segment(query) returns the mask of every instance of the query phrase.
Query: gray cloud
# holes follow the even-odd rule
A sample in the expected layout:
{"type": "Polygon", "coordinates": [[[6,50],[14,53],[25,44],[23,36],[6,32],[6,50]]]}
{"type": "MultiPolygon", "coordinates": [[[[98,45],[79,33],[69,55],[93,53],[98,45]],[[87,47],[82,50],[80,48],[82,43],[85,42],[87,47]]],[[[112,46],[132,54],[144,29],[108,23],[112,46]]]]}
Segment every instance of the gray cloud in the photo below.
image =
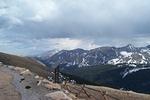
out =
{"type": "MultiPolygon", "coordinates": [[[[52,49],[56,47],[48,45],[56,45],[57,43],[48,44],[46,43],[41,43],[41,45],[44,44],[44,47],[40,47],[39,45],[29,45],[33,43],[27,42],[35,39],[42,42],[48,42],[42,40],[45,39],[50,40],[55,39],[60,40],[69,38],[71,42],[71,40],[84,41],[88,41],[87,48],[91,43],[97,46],[108,45],[124,45],[130,43],[137,45],[146,45],[150,43],[148,39],[150,36],[150,13],[149,15],[150,9],[150,5],[149,7],[150,1],[148,0],[142,0],[144,1],[138,0],[108,0],[77,0],[73,1],[67,0],[23,0],[12,0],[14,1],[6,0],[0,0],[0,35],[1,41],[8,40],[16,43],[11,45],[14,50],[18,47],[12,46],[18,44],[19,42],[22,48],[19,52],[32,52],[32,47],[36,47],[39,51],[44,48],[52,49]]],[[[81,47],[81,42],[78,46],[77,44],[76,47],[80,47],[85,48],[85,46],[81,47]]],[[[40,43],[34,40],[35,44],[39,44],[40,43]]],[[[62,45],[58,48],[62,47],[64,49],[62,45]]],[[[6,44],[11,44],[10,42],[6,44]]],[[[7,49],[7,45],[5,48],[7,49]]]]}

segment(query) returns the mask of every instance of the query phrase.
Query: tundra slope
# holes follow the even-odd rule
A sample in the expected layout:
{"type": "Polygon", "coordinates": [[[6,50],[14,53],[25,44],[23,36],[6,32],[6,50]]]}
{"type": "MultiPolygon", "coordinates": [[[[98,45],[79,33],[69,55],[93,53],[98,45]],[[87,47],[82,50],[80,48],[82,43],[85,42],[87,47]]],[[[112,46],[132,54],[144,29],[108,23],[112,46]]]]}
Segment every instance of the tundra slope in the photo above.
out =
{"type": "Polygon", "coordinates": [[[13,55],[0,52],[0,62],[2,62],[7,65],[19,66],[20,67],[26,68],[32,71],[33,72],[38,74],[44,77],[48,77],[47,76],[48,71],[46,66],[42,63],[39,61],[38,61],[35,59],[27,57],[24,57],[13,55]]]}

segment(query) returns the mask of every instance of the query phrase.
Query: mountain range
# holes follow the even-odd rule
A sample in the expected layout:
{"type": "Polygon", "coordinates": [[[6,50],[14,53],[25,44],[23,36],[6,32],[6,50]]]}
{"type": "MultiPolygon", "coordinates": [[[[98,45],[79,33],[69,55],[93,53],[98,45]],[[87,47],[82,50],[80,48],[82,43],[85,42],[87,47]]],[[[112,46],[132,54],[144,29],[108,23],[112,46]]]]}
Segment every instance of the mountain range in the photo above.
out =
{"type": "Polygon", "coordinates": [[[149,89],[150,81],[149,75],[150,71],[150,45],[143,47],[135,47],[134,45],[130,44],[122,47],[101,47],[89,50],[80,49],[68,50],[63,50],[55,52],[51,51],[48,52],[43,55],[45,56],[35,57],[39,60],[45,64],[50,67],[57,65],[61,65],[60,69],[61,73],[76,81],[78,83],[84,84],[99,85],[115,88],[119,89],[130,90],[138,92],[146,93],[150,93],[150,87],[149,89]]]}
{"type": "Polygon", "coordinates": [[[68,50],[55,51],[50,51],[42,56],[43,55],[36,57],[36,58],[45,64],[50,67],[57,65],[61,65],[60,69],[61,73],[76,81],[78,83],[83,84],[100,85],[119,89],[130,90],[138,92],[146,93],[150,93],[150,87],[149,89],[150,81],[149,75],[150,69],[150,45],[143,47],[135,47],[134,45],[130,44],[123,47],[101,47],[89,50],[80,49],[68,50]]]}
{"type": "Polygon", "coordinates": [[[41,55],[37,57],[36,58],[41,61],[50,66],[50,65],[59,64],[65,64],[66,66],[70,66],[75,65],[79,67],[86,66],[90,66],[104,64],[110,64],[114,65],[119,64],[131,64],[134,66],[136,66],[136,64],[150,64],[150,45],[149,45],[145,47],[135,47],[134,45],[130,44],[129,45],[122,47],[101,47],[89,50],[79,49],[70,50],[66,50],[56,51],[57,50],[50,51],[46,53],[43,54],[45,55],[41,55]]]}

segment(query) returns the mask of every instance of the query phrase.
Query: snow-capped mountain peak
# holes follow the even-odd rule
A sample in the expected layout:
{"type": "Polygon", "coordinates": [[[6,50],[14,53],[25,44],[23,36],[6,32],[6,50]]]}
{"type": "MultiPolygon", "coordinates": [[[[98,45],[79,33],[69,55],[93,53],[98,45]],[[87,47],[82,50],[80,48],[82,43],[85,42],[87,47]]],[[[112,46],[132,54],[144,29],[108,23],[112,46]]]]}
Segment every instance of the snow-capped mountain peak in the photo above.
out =
{"type": "Polygon", "coordinates": [[[135,47],[134,45],[130,44],[129,45],[122,47],[117,48],[115,47],[102,47],[94,49],[88,50],[80,49],[68,50],[64,50],[57,52],[50,56],[49,55],[48,57],[49,53],[47,53],[47,57],[44,56],[42,57],[46,59],[41,59],[45,62],[50,65],[53,64],[57,63],[61,64],[74,65],[78,65],[79,67],[84,66],[89,66],[103,64],[149,64],[150,62],[150,50],[147,45],[147,47],[135,47]]]}

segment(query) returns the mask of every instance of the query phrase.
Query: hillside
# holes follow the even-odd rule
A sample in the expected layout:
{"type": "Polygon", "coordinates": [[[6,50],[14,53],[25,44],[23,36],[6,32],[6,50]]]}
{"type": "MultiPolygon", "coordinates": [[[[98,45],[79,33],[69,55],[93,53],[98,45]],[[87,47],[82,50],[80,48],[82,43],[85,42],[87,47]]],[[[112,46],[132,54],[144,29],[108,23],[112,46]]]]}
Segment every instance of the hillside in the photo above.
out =
{"type": "Polygon", "coordinates": [[[64,88],[74,94],[79,98],[81,98],[78,100],[148,100],[150,99],[150,95],[142,94],[131,91],[126,91],[118,90],[106,87],[100,86],[84,85],[77,85],[67,84],[64,88]]]}
{"type": "Polygon", "coordinates": [[[75,80],[79,83],[84,84],[88,84],[104,86],[110,87],[118,89],[130,90],[142,93],[150,93],[150,87],[149,89],[150,82],[149,84],[150,77],[149,79],[150,71],[150,66],[148,65],[137,65],[137,67],[135,67],[127,65],[99,65],[95,66],[88,66],[79,68],[74,66],[75,67],[63,67],[61,68],[61,72],[65,75],[75,80]]]}
{"type": "Polygon", "coordinates": [[[24,57],[22,57],[14,55],[2,53],[0,51],[0,62],[2,62],[7,65],[11,65],[21,67],[26,68],[44,77],[47,77],[47,72],[48,74],[47,70],[48,71],[46,66],[43,65],[43,64],[36,60],[32,58],[24,57]]]}

